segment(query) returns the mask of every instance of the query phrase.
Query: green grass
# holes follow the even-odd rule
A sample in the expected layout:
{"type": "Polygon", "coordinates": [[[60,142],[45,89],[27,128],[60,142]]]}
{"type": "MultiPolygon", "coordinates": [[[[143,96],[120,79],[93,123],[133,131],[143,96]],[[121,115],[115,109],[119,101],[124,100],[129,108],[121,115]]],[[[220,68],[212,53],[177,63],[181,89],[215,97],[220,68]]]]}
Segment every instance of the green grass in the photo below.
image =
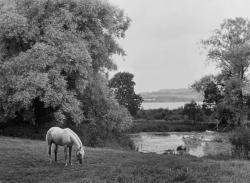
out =
{"type": "Polygon", "coordinates": [[[246,182],[250,182],[250,162],[246,161],[197,158],[190,156],[164,155],[148,154],[144,154],[137,152],[126,151],[102,148],[86,148],[86,155],[87,159],[81,166],[77,162],[73,153],[73,166],[64,167],[63,154],[63,149],[59,149],[59,163],[49,164],[45,144],[43,141],[4,137],[0,137],[0,182],[51,182],[71,182],[75,183],[114,182],[130,182],[134,183],[145,182],[163,182],[210,183],[215,182],[224,183],[233,182],[237,183],[246,182]]]}

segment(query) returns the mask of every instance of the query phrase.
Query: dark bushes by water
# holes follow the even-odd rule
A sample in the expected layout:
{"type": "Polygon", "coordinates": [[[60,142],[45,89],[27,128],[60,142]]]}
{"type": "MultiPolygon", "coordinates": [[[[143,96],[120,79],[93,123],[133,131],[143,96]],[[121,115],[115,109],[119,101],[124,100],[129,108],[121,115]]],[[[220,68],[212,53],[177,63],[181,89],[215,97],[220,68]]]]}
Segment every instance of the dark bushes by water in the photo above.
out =
{"type": "Polygon", "coordinates": [[[152,109],[146,110],[142,109],[137,112],[137,114],[136,118],[139,119],[156,120],[183,120],[183,108],[175,109],[173,110],[165,109],[159,108],[161,109],[152,109]]]}
{"type": "Polygon", "coordinates": [[[183,132],[198,131],[213,130],[216,128],[216,124],[214,123],[195,123],[195,124],[190,121],[186,120],[187,121],[181,120],[176,121],[156,120],[135,120],[133,125],[128,131],[129,133],[148,132],[169,132],[173,131],[178,132],[183,132]]]}
{"type": "MultiPolygon", "coordinates": [[[[78,134],[82,141],[85,146],[96,147],[107,147],[116,148],[135,149],[133,142],[127,134],[117,131],[109,131],[103,127],[94,124],[89,122],[84,122],[78,126],[67,124],[60,127],[69,127],[78,134]]],[[[26,138],[33,139],[45,140],[46,133],[49,128],[53,126],[60,126],[60,124],[54,123],[46,123],[42,125],[38,126],[30,125],[32,124],[17,121],[13,121],[8,123],[0,123],[0,135],[6,136],[26,138]]]]}

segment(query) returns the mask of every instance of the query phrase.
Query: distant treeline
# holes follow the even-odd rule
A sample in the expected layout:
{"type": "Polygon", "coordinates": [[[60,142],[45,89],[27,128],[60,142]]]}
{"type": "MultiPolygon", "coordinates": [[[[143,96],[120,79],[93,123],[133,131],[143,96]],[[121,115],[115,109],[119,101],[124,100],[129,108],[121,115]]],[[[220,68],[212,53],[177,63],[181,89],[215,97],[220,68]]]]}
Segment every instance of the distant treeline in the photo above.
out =
{"type": "Polygon", "coordinates": [[[158,109],[150,109],[146,110],[142,109],[137,112],[136,118],[138,119],[155,120],[183,120],[183,108],[180,108],[172,110],[160,108],[158,109]]]}
{"type": "Polygon", "coordinates": [[[132,133],[140,132],[159,131],[169,132],[170,131],[194,131],[217,130],[217,122],[218,122],[215,118],[213,114],[206,114],[206,110],[200,105],[193,101],[193,102],[188,103],[183,107],[178,108],[173,110],[160,108],[161,109],[152,109],[146,110],[142,109],[138,112],[135,120],[133,126],[128,130],[132,133]]]}
{"type": "MultiPolygon", "coordinates": [[[[201,106],[194,101],[191,102],[186,104],[182,107],[173,110],[160,108],[161,109],[152,109],[146,110],[142,109],[138,111],[135,121],[130,131],[134,132],[145,131],[201,131],[209,129],[212,130],[229,130],[237,126],[235,123],[230,123],[232,116],[232,111],[227,108],[219,106],[215,108],[208,107],[205,102],[201,106]]],[[[248,111],[248,116],[247,120],[249,120],[250,113],[248,111]]],[[[248,123],[245,124],[248,125],[248,123]]]]}
{"type": "Polygon", "coordinates": [[[175,122],[178,121],[183,121],[195,123],[206,122],[213,121],[215,120],[211,118],[211,115],[206,115],[206,111],[199,105],[195,102],[194,101],[189,103],[188,103],[183,107],[171,110],[166,108],[166,109],[161,108],[157,109],[150,109],[146,110],[142,109],[137,112],[137,116],[136,117],[137,119],[156,120],[163,120],[175,122]]]}
{"type": "Polygon", "coordinates": [[[201,123],[197,123],[195,124],[187,120],[188,121],[182,120],[176,121],[156,120],[144,120],[140,119],[142,120],[135,120],[133,126],[127,131],[130,133],[149,132],[188,132],[195,131],[199,132],[207,130],[216,130],[216,124],[214,123],[205,123],[207,122],[201,123]]]}

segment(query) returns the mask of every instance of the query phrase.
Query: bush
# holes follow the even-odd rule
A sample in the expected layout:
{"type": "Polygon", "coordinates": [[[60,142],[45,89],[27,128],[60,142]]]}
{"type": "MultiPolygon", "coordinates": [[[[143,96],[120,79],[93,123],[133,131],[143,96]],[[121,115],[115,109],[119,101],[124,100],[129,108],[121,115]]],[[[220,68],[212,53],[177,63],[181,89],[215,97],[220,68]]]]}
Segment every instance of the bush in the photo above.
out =
{"type": "Polygon", "coordinates": [[[241,127],[236,129],[230,134],[230,138],[229,139],[231,143],[233,146],[233,156],[235,156],[241,158],[249,158],[250,144],[250,130],[249,128],[245,128],[241,127]]]}
{"type": "Polygon", "coordinates": [[[93,120],[89,121],[85,121],[76,127],[74,124],[66,124],[65,127],[69,127],[79,135],[84,145],[92,147],[111,147],[129,149],[134,149],[134,145],[133,142],[125,133],[113,130],[114,131],[110,131],[110,129],[100,120],[93,120]]]}
{"type": "MultiPolygon", "coordinates": [[[[81,96],[81,100],[83,104],[83,110],[87,119],[77,126],[74,124],[66,124],[65,126],[76,130],[83,137],[84,143],[89,146],[106,146],[107,143],[113,143],[116,145],[121,142],[120,146],[123,146],[125,140],[119,140],[123,135],[124,131],[132,126],[132,118],[130,114],[127,109],[119,104],[114,97],[107,86],[107,79],[101,75],[95,75],[85,90],[85,95],[81,96]]],[[[128,139],[128,144],[130,143],[128,139]]]]}
{"type": "Polygon", "coordinates": [[[229,124],[234,125],[235,121],[237,121],[236,117],[235,108],[234,110],[233,106],[223,104],[222,102],[221,104],[217,105],[216,111],[218,120],[220,121],[220,124],[229,124]]]}
{"type": "Polygon", "coordinates": [[[146,110],[142,109],[137,112],[136,118],[139,119],[156,120],[183,120],[183,118],[184,118],[182,114],[183,108],[176,109],[172,110],[159,108],[160,109],[150,109],[146,110]]]}

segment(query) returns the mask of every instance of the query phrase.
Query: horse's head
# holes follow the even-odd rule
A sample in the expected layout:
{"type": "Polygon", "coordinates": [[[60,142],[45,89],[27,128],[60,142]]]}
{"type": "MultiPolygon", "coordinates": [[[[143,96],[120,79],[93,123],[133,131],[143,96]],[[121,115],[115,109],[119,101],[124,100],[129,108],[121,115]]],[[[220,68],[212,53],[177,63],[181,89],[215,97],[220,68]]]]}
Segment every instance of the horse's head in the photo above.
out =
{"type": "Polygon", "coordinates": [[[83,148],[81,148],[77,150],[76,153],[76,154],[77,159],[81,165],[85,154],[85,153],[83,148]]]}

